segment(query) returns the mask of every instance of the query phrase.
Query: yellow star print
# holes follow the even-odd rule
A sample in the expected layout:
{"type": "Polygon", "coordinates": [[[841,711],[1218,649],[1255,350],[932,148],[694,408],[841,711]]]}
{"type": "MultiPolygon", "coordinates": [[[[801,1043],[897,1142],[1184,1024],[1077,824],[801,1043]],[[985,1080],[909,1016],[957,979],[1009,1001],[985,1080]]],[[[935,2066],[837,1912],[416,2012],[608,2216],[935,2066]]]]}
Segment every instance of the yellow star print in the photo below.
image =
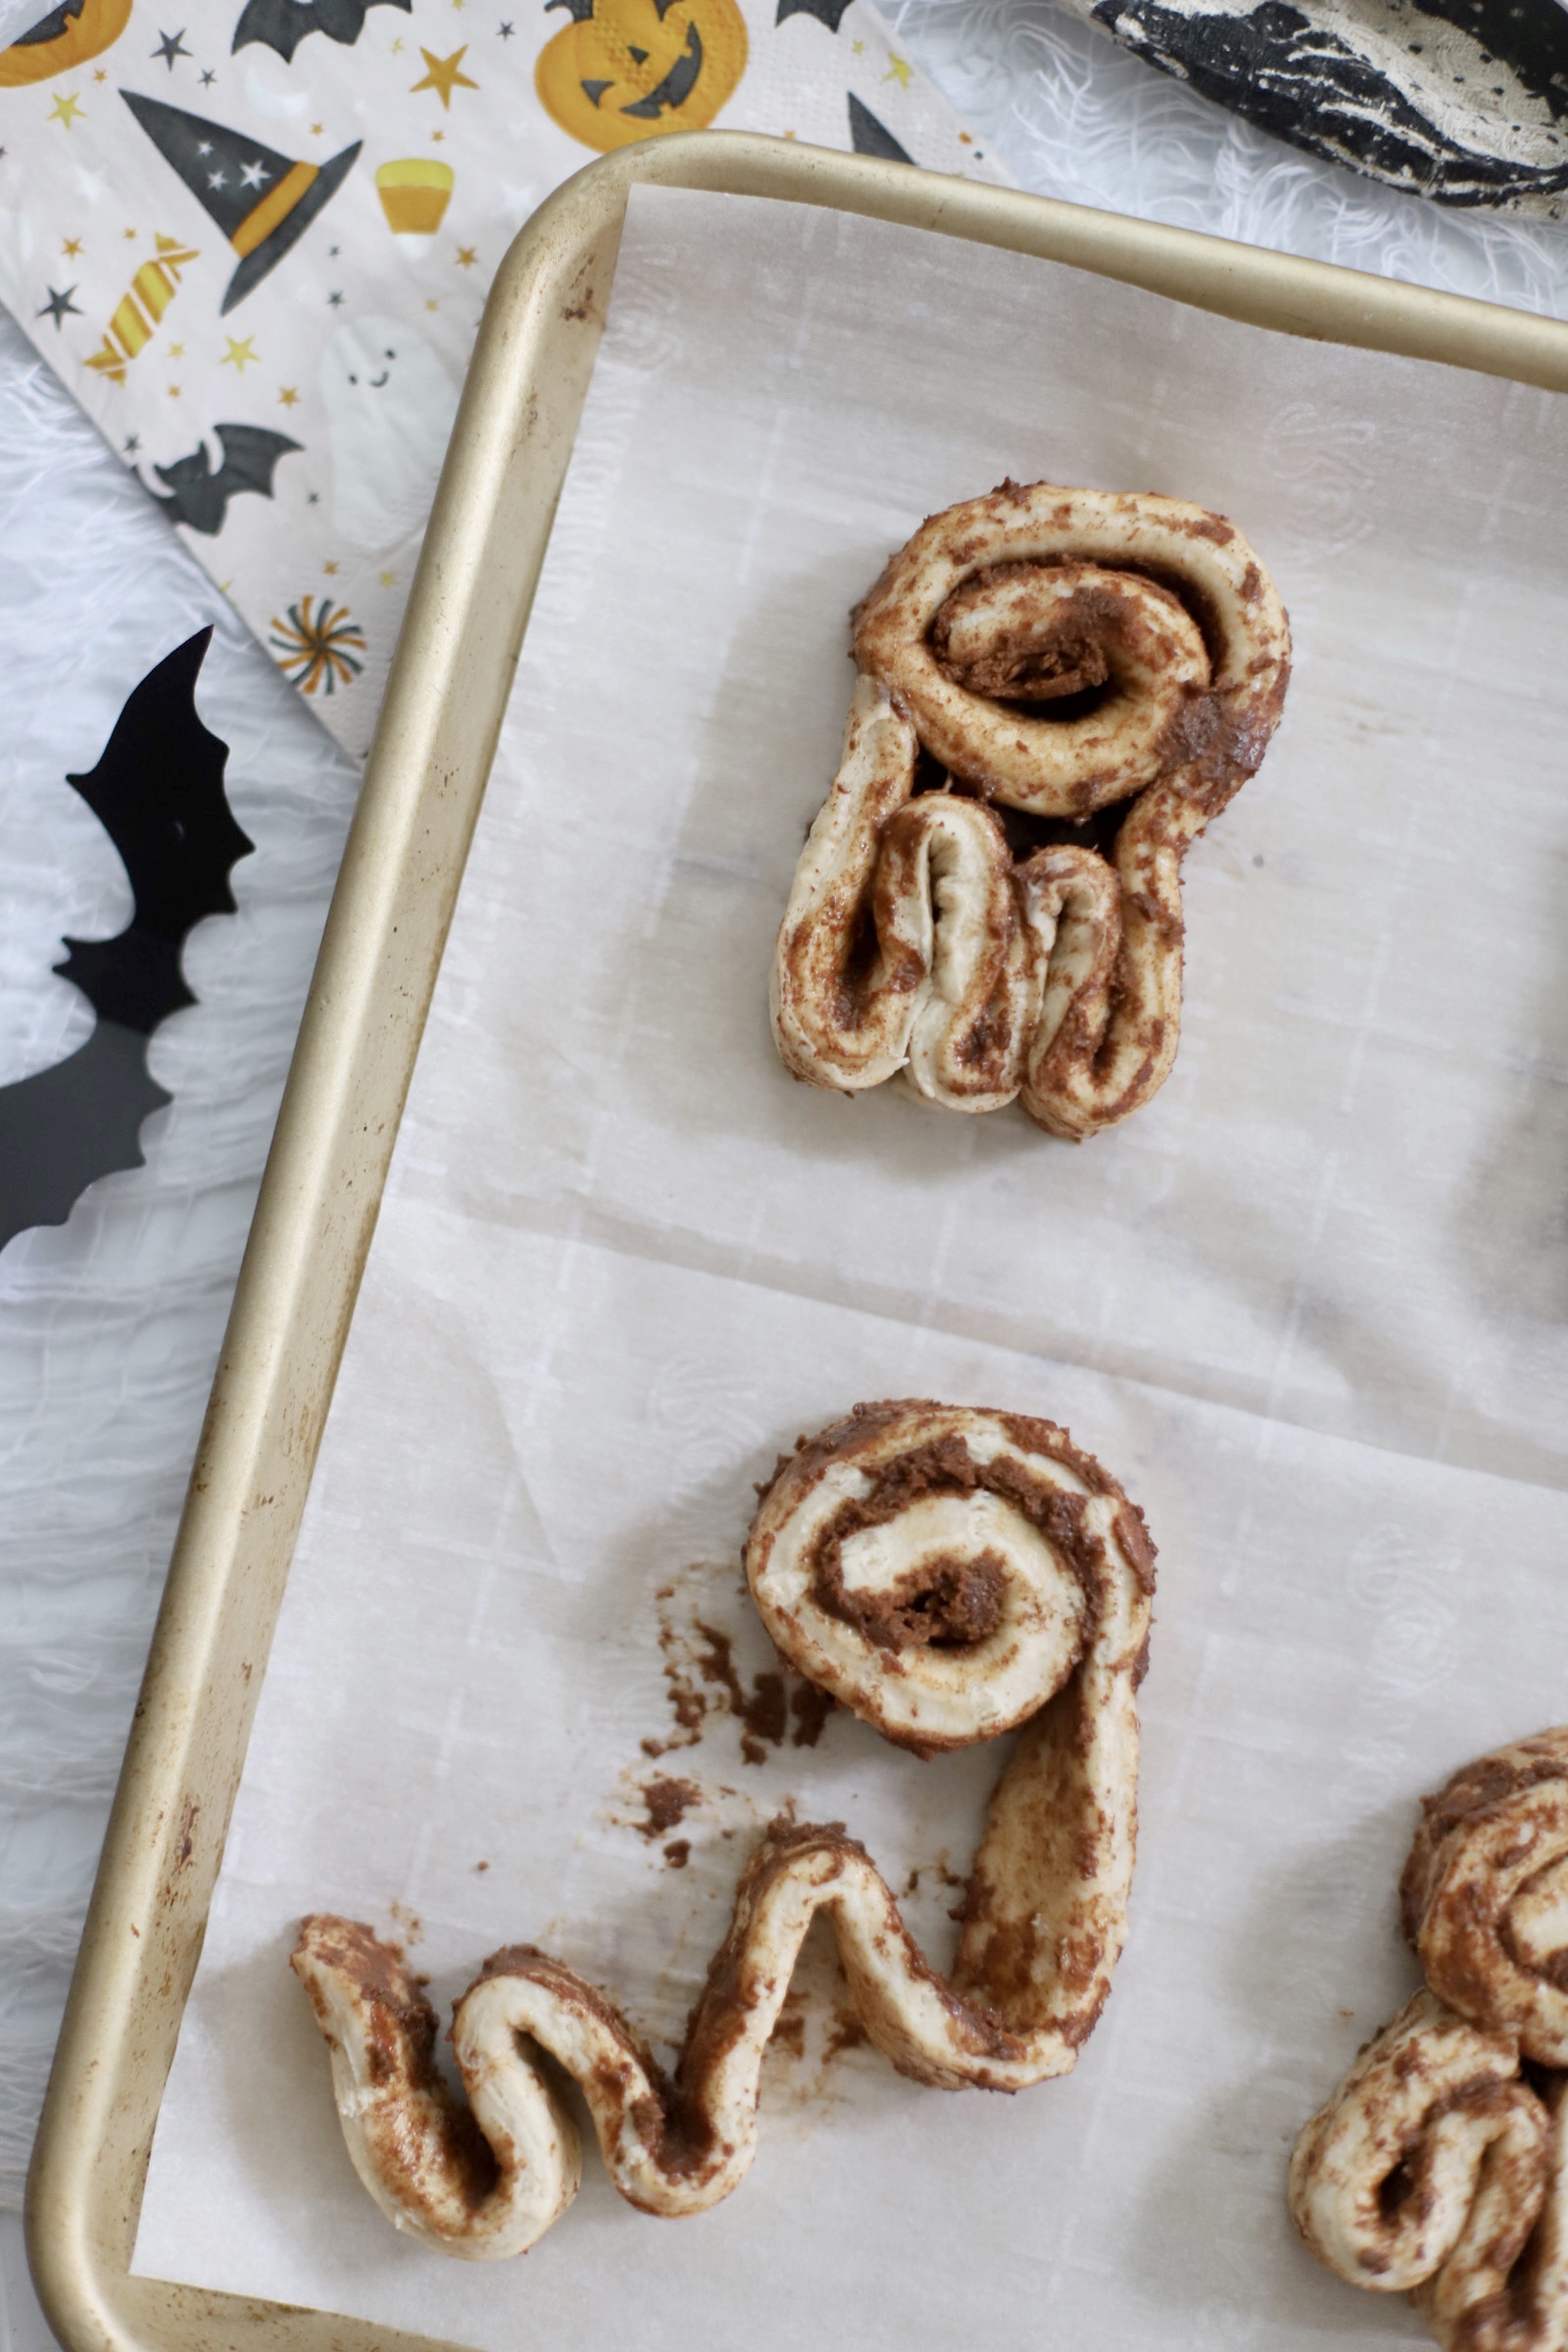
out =
{"type": "Polygon", "coordinates": [[[78,106],[74,93],[56,95],[48,121],[60,121],[70,129],[74,119],[85,119],[83,110],[78,106]]]}
{"type": "Polygon", "coordinates": [[[339,566],[335,561],[325,561],[323,564],[323,572],[328,575],[334,575],[338,572],[339,566]]]}
{"type": "Polygon", "coordinates": [[[227,341],[228,347],[219,365],[233,364],[239,373],[243,374],[245,366],[258,360],[251,337],[239,340],[228,336],[227,341]]]}
{"type": "Polygon", "coordinates": [[[297,388],[291,387],[282,387],[278,394],[278,403],[288,408],[298,404],[299,394],[297,388]]]}
{"type": "Polygon", "coordinates": [[[881,78],[897,80],[901,88],[908,88],[913,70],[908,62],[889,51],[889,72],[881,78]]]}
{"type": "Polygon", "coordinates": [[[466,54],[466,43],[447,58],[438,58],[420,44],[420,52],[427,69],[426,74],[411,88],[411,94],[426,89],[433,89],[439,95],[444,111],[450,107],[451,93],[456,86],[476,89],[480,86],[461,72],[461,63],[466,54]]]}
{"type": "Polygon", "coordinates": [[[391,588],[397,584],[395,571],[383,570],[378,575],[378,584],[384,588],[391,588]]]}
{"type": "Polygon", "coordinates": [[[176,358],[185,356],[185,347],[178,343],[172,343],[169,348],[169,356],[176,358]]]}
{"type": "Polygon", "coordinates": [[[459,246],[456,258],[458,266],[466,269],[474,266],[477,260],[476,249],[459,246]]]}
{"type": "Polygon", "coordinates": [[[74,237],[63,241],[62,254],[66,257],[74,257],[81,253],[81,240],[74,237]]]}

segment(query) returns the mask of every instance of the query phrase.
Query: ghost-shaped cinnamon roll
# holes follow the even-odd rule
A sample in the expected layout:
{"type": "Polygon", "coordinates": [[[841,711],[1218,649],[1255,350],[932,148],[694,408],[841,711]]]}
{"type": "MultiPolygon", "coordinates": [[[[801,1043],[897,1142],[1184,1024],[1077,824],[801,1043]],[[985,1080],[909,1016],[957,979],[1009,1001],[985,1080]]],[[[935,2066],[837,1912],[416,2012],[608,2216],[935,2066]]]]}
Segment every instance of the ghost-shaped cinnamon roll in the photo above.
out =
{"type": "Polygon", "coordinates": [[[1188,848],[1259,764],[1281,715],[1291,663],[1287,617],[1267,573],[1240,531],[1221,515],[1167,497],[1010,484],[929,518],[891,563],[855,614],[856,685],[839,771],[801,858],[775,948],[771,991],[774,1035],[787,1068],[806,1083],[852,1094],[895,1077],[943,1107],[981,1112],[1017,1101],[1048,1131],[1077,1140],[1119,1122],[1151,1098],[1171,1070],[1180,1032],[1183,922],[1179,871],[1188,848]]]}

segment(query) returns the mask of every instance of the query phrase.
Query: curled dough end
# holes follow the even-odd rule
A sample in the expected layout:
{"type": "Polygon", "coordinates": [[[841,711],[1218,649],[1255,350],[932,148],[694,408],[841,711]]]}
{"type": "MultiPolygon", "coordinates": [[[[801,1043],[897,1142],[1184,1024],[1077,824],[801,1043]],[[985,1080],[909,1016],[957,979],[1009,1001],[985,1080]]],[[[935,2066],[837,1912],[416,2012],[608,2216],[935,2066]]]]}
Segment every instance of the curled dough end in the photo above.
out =
{"type": "Polygon", "coordinates": [[[775,1038],[791,1073],[810,1084],[852,1093],[898,1075],[922,1098],[950,1109],[989,1111],[1016,1100],[1048,1131],[1077,1141],[1125,1119],[1164,1083],[1179,1044],[1183,934],[1180,874],[1187,849],[1260,761],[1280,717],[1291,665],[1288,623],[1273,585],[1241,533],[1223,517],[1169,498],[1011,484],[930,518],[894,559],[855,615],[858,676],[839,771],[800,862],[776,945],[771,989],[775,1038]],[[1069,826],[1118,803],[1130,804],[1107,857],[1086,842],[1054,841],[1017,857],[995,808],[1069,826]],[[919,788],[920,754],[948,772],[942,792],[919,788]]]}
{"type": "Polygon", "coordinates": [[[1425,1989],[1363,2051],[1332,2099],[1303,2129],[1294,2150],[1288,2189],[1292,2214],[1305,2241],[1325,2264],[1348,2281],[1390,2293],[1424,2284],[1454,2253],[1469,2225],[1479,2173],[1506,2168],[1520,2222],[1514,2255],[1530,2232],[1544,2193],[1547,2124],[1541,2102],[1517,2080],[1518,2050],[1511,2037],[1479,2031],[1457,2017],[1425,1989]]]}
{"type": "Polygon", "coordinates": [[[363,2183],[395,2226],[429,2244],[467,2259],[493,2259],[526,2251],[573,2198],[581,2176],[576,2125],[542,2073],[526,2067],[466,2080],[470,2104],[466,2109],[451,2092],[435,2064],[436,2014],[397,1949],[361,1923],[318,1913],[305,1919],[290,1963],[308,1992],[330,2054],[333,2088],[347,2149],[363,2183]]]}
{"type": "Polygon", "coordinates": [[[1568,1733],[1561,1728],[1506,1746],[1464,1766],[1425,1806],[1399,1887],[1405,1932],[1419,1955],[1429,1983],[1362,2053],[1328,2105],[1302,2129],[1291,2163],[1290,2209],[1308,2247],[1345,2280],[1384,2291],[1408,2290],[1444,2352],[1568,2352],[1568,1733]]]}
{"type": "Polygon", "coordinates": [[[924,746],[964,781],[1011,807],[1045,816],[1080,816],[1172,776],[1215,812],[1259,763],[1279,717],[1291,663],[1288,622],[1273,584],[1241,532],[1225,518],[1189,503],[1149,494],[1008,484],[930,517],[891,562],[855,615],[856,661],[903,700],[924,746]],[[1073,695],[1108,689],[1093,709],[1073,716],[1050,716],[1052,682],[1073,695]],[[1013,706],[1038,702],[1044,716],[1013,706]]]}
{"type": "Polygon", "coordinates": [[[1293,2218],[1311,2251],[1346,2281],[1381,2292],[1408,2291],[1445,2352],[1561,2352],[1568,2339],[1568,2184],[1565,2180],[1561,2079],[1540,2094],[1518,2077],[1518,2047],[1510,2035],[1478,2030],[1423,1989],[1363,2052],[1329,2104],[1303,2128],[1293,2156],[1288,2188],[1293,2218]]]}
{"type": "Polygon", "coordinates": [[[1061,2072],[1100,2016],[1124,1940],[1135,1847],[1139,1742],[1136,1692],[1147,1660],[1155,1558],[1140,1514],[1113,1479],[1053,1423],[908,1398],[863,1405],[784,1460],[759,1504],[744,1557],[750,1591],[776,1645],[792,1665],[892,1740],[928,1754],[1028,1727],[995,1792],[972,1872],[953,1986],[1025,2037],[1024,2066],[1061,2072]]]}
{"type": "Polygon", "coordinates": [[[1433,1990],[1471,2022],[1515,2034],[1525,2057],[1553,2068],[1568,2068],[1568,1729],[1555,1729],[1496,1750],[1465,1767],[1427,1800],[1400,1886],[1402,1921],[1433,1990]]]}

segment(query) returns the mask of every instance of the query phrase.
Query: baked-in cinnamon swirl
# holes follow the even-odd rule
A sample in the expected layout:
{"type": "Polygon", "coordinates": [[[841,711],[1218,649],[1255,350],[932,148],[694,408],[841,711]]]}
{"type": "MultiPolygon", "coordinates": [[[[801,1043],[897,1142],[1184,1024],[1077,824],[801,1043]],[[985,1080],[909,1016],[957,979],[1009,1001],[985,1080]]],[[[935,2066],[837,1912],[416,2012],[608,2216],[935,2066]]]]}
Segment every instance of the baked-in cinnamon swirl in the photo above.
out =
{"type": "Polygon", "coordinates": [[[1240,532],[1222,517],[1175,499],[1010,484],[928,519],[895,558],[855,614],[856,687],[839,773],[803,853],[776,946],[772,981],[774,1035],[790,1071],[810,1084],[853,1093],[899,1075],[922,1097],[952,1108],[984,1111],[1017,1099],[1043,1127],[1076,1140],[1117,1122],[1150,1099],[1170,1072],[1180,1030],[1182,943],[1181,862],[1192,842],[1260,762],[1283,708],[1291,655],[1286,615],[1267,574],[1240,532]],[[1111,804],[1128,804],[1106,856],[1075,830],[1111,804]],[[1007,808],[1061,838],[1011,840],[996,809],[1007,808]],[[943,779],[941,791],[917,790],[922,753],[943,779]]]}
{"type": "Polygon", "coordinates": [[[1362,2053],[1330,2103],[1302,2129],[1290,2169],[1290,2208],[1308,2246],[1343,2278],[1381,2291],[1408,2290],[1444,2352],[1561,2352],[1568,2343],[1568,2138],[1564,2132],[1568,2056],[1568,1730],[1552,1731],[1500,1749],[1465,1767],[1428,1800],[1401,1882],[1402,1920],[1429,1983],[1362,2053]]]}
{"type": "Polygon", "coordinates": [[[865,2034],[901,2073],[932,2087],[1014,2090],[1070,2071],[1104,2003],[1124,1936],[1136,1830],[1138,1733],[1135,1694],[1147,1655],[1154,1558],[1140,1513],[1106,1473],[1050,1422],[914,1400],[864,1406],[783,1460],[761,1498],[745,1550],[748,1582],[769,1631],[789,1662],[895,1740],[929,1753],[1026,1728],[995,1790],[967,1890],[956,1965],[946,1980],[922,1957],[875,1863],[841,1825],[772,1825],[742,1875],[728,1935],[710,1966],[671,2078],[608,1997],[557,1960],[526,1944],[494,1953],[456,2008],[452,2036],[467,2104],[451,2093],[434,2064],[435,2014],[398,1953],[362,1925],[326,1914],[306,1919],[293,1959],[328,2042],[344,2137],[363,2181],[397,2226],[451,2253],[481,2260],[525,2251],[570,2203],[581,2172],[577,2129],[540,2051],[578,2082],[615,2187],[646,2212],[678,2217],[713,2206],[743,2180],[755,2153],[760,2066],[811,1919],[826,1914],[865,2034]]]}

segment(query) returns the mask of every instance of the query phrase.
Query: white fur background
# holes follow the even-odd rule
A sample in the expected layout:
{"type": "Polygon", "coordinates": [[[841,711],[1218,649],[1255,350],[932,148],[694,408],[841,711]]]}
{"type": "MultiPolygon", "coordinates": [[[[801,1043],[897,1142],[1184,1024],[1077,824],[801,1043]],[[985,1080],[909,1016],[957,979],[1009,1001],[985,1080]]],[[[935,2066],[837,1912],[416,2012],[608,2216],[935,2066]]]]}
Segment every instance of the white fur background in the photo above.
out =
{"type": "MultiPolygon", "coordinates": [[[[149,1058],[175,1101],[142,1131],[148,1166],[91,1187],[65,1227],[23,1234],[0,1254],[0,2206],[17,2203],[99,1839],[234,1275],[357,778],[146,499],[0,313],[0,1084],[54,1061],[79,1042],[90,1018],[74,990],[49,973],[62,933],[105,937],[126,919],[129,894],[107,839],[61,779],[94,763],[123,696],[151,664],[208,619],[218,624],[198,697],[205,720],[230,743],[230,801],[258,850],[235,870],[236,917],[211,919],[193,935],[184,961],[199,1002],[159,1030],[149,1058]]],[[[1550,314],[1568,317],[1568,227],[1440,211],[1304,158],[1224,115],[1041,0],[911,0],[895,21],[906,46],[1023,186],[1550,314]]],[[[31,2352],[48,2341],[25,2285],[15,2216],[0,2214],[0,2352],[31,2352]]]]}

